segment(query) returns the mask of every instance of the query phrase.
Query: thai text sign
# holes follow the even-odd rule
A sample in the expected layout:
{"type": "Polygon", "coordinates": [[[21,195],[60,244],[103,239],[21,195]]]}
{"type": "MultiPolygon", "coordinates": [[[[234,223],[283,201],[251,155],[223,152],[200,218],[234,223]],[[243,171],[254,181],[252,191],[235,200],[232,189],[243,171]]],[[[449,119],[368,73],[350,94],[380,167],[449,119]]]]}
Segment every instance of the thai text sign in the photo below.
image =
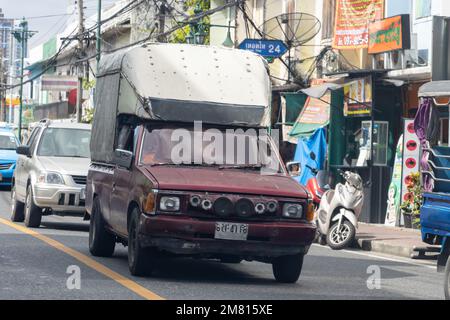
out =
{"type": "Polygon", "coordinates": [[[409,15],[400,15],[373,22],[369,26],[369,45],[368,54],[374,54],[404,49],[409,49],[411,40],[410,33],[410,23],[409,15]]]}
{"type": "Polygon", "coordinates": [[[336,9],[336,16],[333,41],[333,48],[338,49],[368,48],[369,36],[368,28],[371,21],[384,19],[384,0],[337,0],[336,9]]]}

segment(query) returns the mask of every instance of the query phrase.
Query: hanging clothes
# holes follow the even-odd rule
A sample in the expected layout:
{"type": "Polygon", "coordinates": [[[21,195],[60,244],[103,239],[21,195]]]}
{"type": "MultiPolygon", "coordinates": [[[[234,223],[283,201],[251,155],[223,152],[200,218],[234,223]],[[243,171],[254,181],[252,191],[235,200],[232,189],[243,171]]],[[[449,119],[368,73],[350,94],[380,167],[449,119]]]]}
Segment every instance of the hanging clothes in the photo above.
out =
{"type": "MultiPolygon", "coordinates": [[[[422,98],[421,102],[414,121],[414,129],[420,141],[422,149],[426,149],[430,148],[430,139],[433,140],[439,135],[439,118],[437,110],[433,110],[433,103],[431,98],[422,98]]],[[[429,151],[423,150],[420,162],[421,170],[430,172],[432,170],[428,162],[430,155],[429,151]]],[[[429,174],[422,174],[422,179],[423,187],[426,192],[431,192],[434,188],[434,182],[429,174]]]]}
{"type": "Polygon", "coordinates": [[[301,165],[301,172],[300,176],[295,178],[301,185],[306,185],[307,181],[314,176],[310,169],[307,166],[321,170],[324,169],[324,165],[326,157],[327,148],[326,137],[326,133],[325,128],[318,128],[313,134],[310,138],[299,139],[298,142],[294,158],[294,161],[299,161],[301,165]],[[311,159],[311,155],[312,151],[315,155],[315,159],[311,159]]]}

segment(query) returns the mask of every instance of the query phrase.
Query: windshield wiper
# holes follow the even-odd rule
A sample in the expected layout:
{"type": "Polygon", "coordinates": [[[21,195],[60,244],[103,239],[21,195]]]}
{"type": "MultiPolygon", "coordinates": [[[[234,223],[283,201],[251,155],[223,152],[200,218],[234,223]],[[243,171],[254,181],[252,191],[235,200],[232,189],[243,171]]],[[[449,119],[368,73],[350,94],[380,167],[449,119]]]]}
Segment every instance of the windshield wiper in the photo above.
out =
{"type": "Polygon", "coordinates": [[[199,164],[193,163],[183,163],[179,164],[171,163],[156,163],[150,165],[151,167],[158,166],[184,166],[201,167],[209,167],[218,166],[215,164],[209,164],[203,163],[199,164]]]}
{"type": "Polygon", "coordinates": [[[258,164],[256,165],[235,165],[221,166],[220,165],[219,170],[232,169],[261,169],[262,167],[262,165],[258,164]]]}

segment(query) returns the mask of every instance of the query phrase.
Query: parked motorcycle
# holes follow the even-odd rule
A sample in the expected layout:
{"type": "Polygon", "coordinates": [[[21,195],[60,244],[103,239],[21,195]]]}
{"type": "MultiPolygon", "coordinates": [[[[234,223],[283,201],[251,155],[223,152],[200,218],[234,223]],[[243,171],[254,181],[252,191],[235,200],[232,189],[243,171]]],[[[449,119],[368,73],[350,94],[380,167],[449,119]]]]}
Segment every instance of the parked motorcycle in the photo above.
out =
{"type": "Polygon", "coordinates": [[[345,184],[337,184],[335,190],[328,190],[322,197],[319,208],[316,214],[317,218],[316,223],[320,234],[319,243],[325,244],[324,238],[326,238],[326,242],[333,250],[340,250],[349,246],[355,239],[356,231],[358,224],[358,220],[361,213],[364,199],[363,188],[363,183],[361,177],[356,173],[347,171],[341,174],[345,180],[345,184]]]}

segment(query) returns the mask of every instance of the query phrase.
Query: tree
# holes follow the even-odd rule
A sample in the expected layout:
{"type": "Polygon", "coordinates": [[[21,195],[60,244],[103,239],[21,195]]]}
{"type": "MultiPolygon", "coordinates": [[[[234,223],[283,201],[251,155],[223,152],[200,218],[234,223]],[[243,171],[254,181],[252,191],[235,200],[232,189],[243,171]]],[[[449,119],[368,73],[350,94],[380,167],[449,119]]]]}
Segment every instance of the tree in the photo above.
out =
{"type": "MultiPolygon", "coordinates": [[[[203,11],[210,10],[210,0],[186,0],[184,4],[184,10],[187,14],[191,16],[195,15],[194,11],[197,6],[203,11]]],[[[190,35],[191,29],[191,25],[187,25],[179,29],[173,33],[171,37],[170,42],[175,43],[186,43],[186,36],[190,35]]],[[[205,28],[204,30],[206,34],[205,44],[209,44],[210,42],[209,32],[210,28],[210,18],[211,17],[207,16],[195,22],[199,24],[201,23],[205,28]]]]}

